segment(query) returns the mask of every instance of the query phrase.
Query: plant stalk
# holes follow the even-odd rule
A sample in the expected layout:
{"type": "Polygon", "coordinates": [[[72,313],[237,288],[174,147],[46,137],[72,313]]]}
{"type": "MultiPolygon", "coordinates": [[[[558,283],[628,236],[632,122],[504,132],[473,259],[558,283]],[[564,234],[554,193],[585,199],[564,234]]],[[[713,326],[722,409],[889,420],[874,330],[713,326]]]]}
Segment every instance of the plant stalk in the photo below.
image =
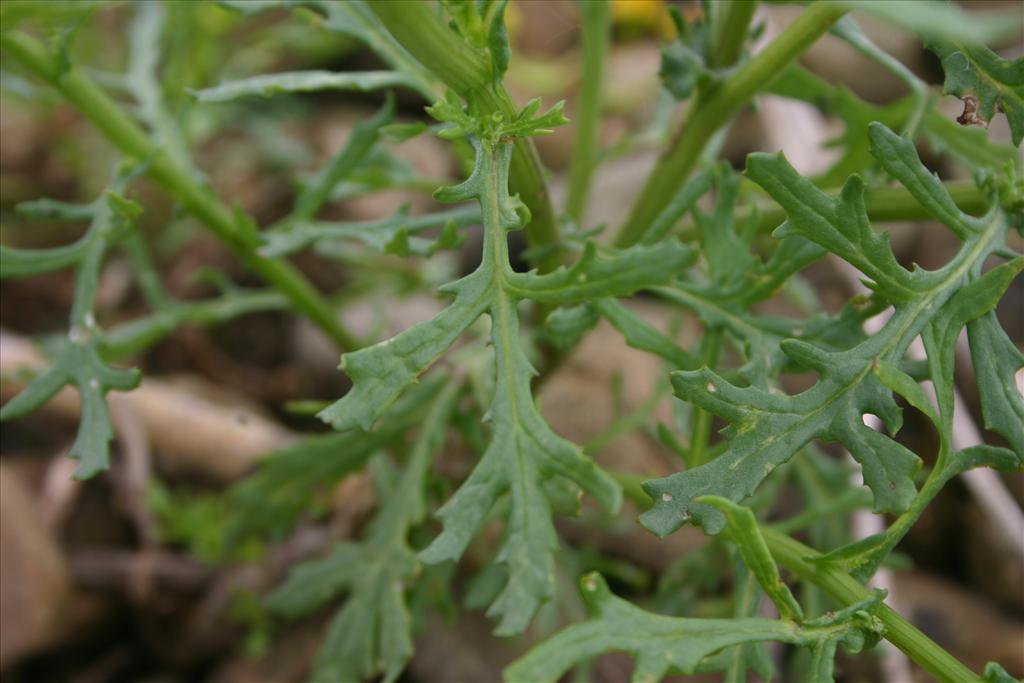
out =
{"type": "Polygon", "coordinates": [[[630,216],[614,240],[617,247],[626,247],[636,243],[695,167],[704,148],[714,133],[727,122],[758,92],[764,89],[790,64],[847,12],[845,7],[825,0],[812,4],[767,47],[715,88],[698,96],[692,105],[672,145],[660,158],[633,206],[630,216]]]}
{"type": "MultiPolygon", "coordinates": [[[[851,576],[839,570],[810,562],[804,558],[820,556],[817,552],[805,545],[771,528],[761,527],[761,532],[772,555],[779,564],[791,572],[817,586],[844,605],[850,605],[871,597],[870,592],[851,576]]],[[[891,608],[882,603],[877,614],[886,627],[885,637],[940,681],[944,683],[977,683],[981,679],[958,660],[891,608]]]]}
{"type": "Polygon", "coordinates": [[[582,46],[583,60],[583,72],[580,90],[573,113],[576,125],[576,131],[570,168],[568,197],[565,211],[580,227],[598,152],[601,89],[604,70],[604,56],[608,48],[610,33],[610,8],[607,0],[595,0],[580,3],[579,7],[583,18],[582,46]]]}
{"type": "MultiPolygon", "coordinates": [[[[710,451],[713,422],[713,415],[705,409],[695,406],[693,411],[692,424],[692,432],[687,467],[691,469],[698,467],[710,461],[713,457],[710,451]]],[[[715,327],[705,331],[702,341],[702,365],[713,369],[717,368],[722,332],[721,328],[715,327]]]]}
{"type": "MultiPolygon", "coordinates": [[[[493,84],[486,55],[471,46],[448,27],[428,3],[417,0],[369,0],[367,4],[397,41],[421,63],[464,99],[474,98],[485,114],[499,112],[510,117],[518,112],[514,104],[501,84],[493,84]]],[[[540,249],[558,244],[558,225],[541,169],[539,156],[531,138],[517,138],[510,170],[511,191],[518,194],[533,216],[525,229],[530,247],[540,251],[536,265],[542,273],[552,270],[562,263],[558,249],[540,249]]]]}
{"type": "Polygon", "coordinates": [[[733,65],[739,58],[748,33],[748,29],[757,7],[757,0],[730,0],[725,6],[716,28],[710,60],[712,68],[721,68],[733,65]]]}
{"type": "Polygon", "coordinates": [[[27,34],[12,31],[0,34],[0,48],[37,76],[55,88],[116,147],[127,156],[141,162],[148,162],[146,173],[177,199],[185,208],[202,222],[241,259],[245,265],[287,297],[294,307],[306,315],[343,350],[354,350],[362,345],[341,325],[333,308],[297,268],[286,262],[264,258],[257,254],[259,242],[257,233],[248,217],[234,213],[209,189],[197,182],[191,174],[162,153],[141,128],[121,110],[119,106],[88,77],[73,67],[63,71],[58,59],[41,43],[27,34]]]}

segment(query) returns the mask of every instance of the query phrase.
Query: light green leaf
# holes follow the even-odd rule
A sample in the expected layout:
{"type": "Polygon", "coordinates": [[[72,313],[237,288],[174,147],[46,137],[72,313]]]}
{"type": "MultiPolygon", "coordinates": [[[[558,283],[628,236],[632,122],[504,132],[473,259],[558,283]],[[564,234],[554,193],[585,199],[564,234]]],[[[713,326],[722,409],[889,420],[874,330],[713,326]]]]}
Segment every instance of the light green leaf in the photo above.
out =
{"type": "Polygon", "coordinates": [[[428,102],[444,93],[444,88],[440,81],[415,59],[407,51],[385,28],[364,0],[265,0],[255,3],[244,0],[218,0],[218,4],[250,15],[269,10],[278,9],[304,10],[311,9],[324,17],[323,28],[355,39],[363,43],[396,72],[404,75],[412,86],[422,94],[428,102]]]}
{"type": "Polygon", "coordinates": [[[948,479],[975,468],[986,467],[1006,472],[1020,471],[1024,466],[1017,455],[1012,450],[982,444],[964,449],[953,455],[949,460],[944,476],[948,479]]]}
{"type": "Polygon", "coordinates": [[[217,298],[172,303],[146,316],[134,319],[116,326],[104,335],[100,343],[100,354],[110,361],[134,356],[151,347],[181,327],[188,325],[214,325],[256,312],[289,308],[289,301],[277,291],[250,291],[240,290],[228,292],[217,298]]]}
{"type": "Polygon", "coordinates": [[[250,538],[263,536],[278,537],[285,535],[316,498],[318,492],[325,491],[348,475],[363,468],[369,459],[382,448],[400,438],[410,427],[422,423],[431,403],[437,398],[443,377],[428,379],[407,392],[386,412],[380,428],[372,432],[357,430],[308,437],[298,443],[277,450],[263,458],[255,472],[239,482],[229,492],[233,513],[228,526],[228,541],[236,545],[250,538]]]}
{"type": "Polygon", "coordinates": [[[285,583],[276,589],[267,599],[267,604],[271,611],[290,619],[301,617],[310,614],[332,599],[339,595],[357,579],[362,567],[362,553],[358,545],[350,542],[340,542],[333,547],[327,556],[319,560],[305,562],[292,569],[285,583]]]}
{"type": "Polygon", "coordinates": [[[197,101],[204,103],[220,103],[247,96],[269,97],[282,93],[301,93],[338,90],[363,92],[396,87],[415,87],[414,81],[400,72],[390,71],[336,72],[317,70],[266,74],[225,82],[211,88],[189,91],[197,101]]]}
{"type": "Polygon", "coordinates": [[[66,246],[43,249],[19,249],[0,245],[0,278],[26,278],[65,268],[80,261],[89,245],[89,240],[84,237],[78,241],[66,246]]]}
{"type": "Polygon", "coordinates": [[[18,203],[15,207],[17,213],[28,218],[59,220],[64,221],[80,221],[91,220],[96,212],[96,202],[85,204],[76,204],[45,198],[18,203]]]}
{"type": "MultiPolygon", "coordinates": [[[[456,94],[449,91],[444,99],[436,102],[425,110],[433,117],[449,126],[438,132],[443,139],[456,139],[472,135],[488,144],[495,144],[503,139],[551,134],[556,128],[569,122],[563,113],[565,101],[559,101],[543,114],[537,115],[541,102],[540,98],[531,99],[515,116],[507,118],[500,115],[483,117],[471,115],[464,107],[456,94]]],[[[443,198],[441,201],[454,201],[443,198]]]]}
{"type": "Polygon", "coordinates": [[[982,681],[985,683],[1019,683],[1019,680],[1010,675],[1001,665],[996,662],[987,662],[983,672],[982,681]]]}
{"type": "MultiPolygon", "coordinates": [[[[481,216],[478,207],[464,207],[415,216],[409,216],[407,208],[403,207],[391,217],[373,221],[347,222],[300,222],[294,224],[287,230],[260,233],[265,244],[260,248],[260,255],[272,257],[290,254],[312,245],[320,248],[324,243],[341,240],[351,240],[360,241],[374,249],[383,252],[401,235],[405,235],[408,241],[410,253],[429,255],[431,249],[436,250],[438,241],[415,237],[418,233],[439,227],[449,232],[449,238],[452,230],[481,223],[481,216]]],[[[441,244],[450,244],[450,240],[441,244]]]]}
{"type": "Polygon", "coordinates": [[[424,489],[429,466],[442,445],[460,387],[458,382],[448,380],[434,397],[413,451],[398,481],[380,486],[381,506],[361,543],[340,542],[325,559],[299,565],[293,570],[287,582],[272,594],[268,604],[273,611],[292,618],[309,613],[346,590],[352,594],[334,618],[314,665],[312,681],[362,681],[382,673],[386,681],[396,680],[413,652],[411,620],[404,595],[420,571],[408,538],[410,529],[425,517],[424,489]]]}
{"type": "Polygon", "coordinates": [[[70,315],[70,328],[66,339],[55,339],[46,347],[54,364],[0,410],[0,420],[16,419],[34,411],[66,385],[75,385],[81,401],[81,416],[78,432],[68,456],[80,460],[75,478],[87,479],[109,468],[109,447],[113,434],[105,395],[110,390],[127,391],[136,387],[141,379],[137,370],[112,367],[106,364],[100,354],[102,333],[97,325],[93,309],[103,261],[108,249],[131,228],[131,222],[142,212],[139,204],[118,194],[124,191],[138,169],[123,166],[116,171],[111,190],[91,205],[92,222],[86,234],[71,247],[46,250],[4,250],[0,255],[3,275],[22,276],[45,272],[62,266],[75,265],[75,292],[70,315]]]}
{"type": "Polygon", "coordinates": [[[750,509],[736,504],[727,499],[716,496],[703,496],[694,500],[699,503],[709,505],[719,510],[725,515],[729,531],[730,540],[736,545],[746,566],[754,575],[764,591],[778,608],[781,616],[786,619],[794,621],[803,621],[803,612],[789,588],[782,581],[776,564],[760,532],[756,518],[750,509]]]}
{"type": "Polygon", "coordinates": [[[531,395],[530,378],[534,373],[521,345],[516,301],[519,293],[508,284],[512,272],[508,260],[505,230],[519,226],[518,202],[507,196],[507,175],[512,146],[501,143],[478,145],[478,165],[468,181],[437,195],[461,202],[471,195],[479,197],[485,224],[484,260],[477,274],[491,278],[492,288],[487,293],[496,371],[494,394],[487,416],[492,425],[491,441],[479,464],[452,498],[437,512],[445,531],[420,555],[423,562],[432,563],[458,558],[475,535],[499,496],[509,492],[511,504],[503,549],[497,560],[508,568],[508,582],[487,613],[501,619],[496,633],[510,634],[522,631],[540,604],[550,598],[554,589],[553,552],[558,542],[551,521],[551,507],[543,483],[552,476],[562,477],[589,492],[609,511],[617,510],[622,501],[619,486],[584,456],[580,448],[554,434],[540,415],[531,395]]]}
{"type": "Polygon", "coordinates": [[[349,138],[344,146],[315,177],[301,186],[293,211],[282,222],[286,230],[294,222],[310,220],[329,198],[334,188],[357,168],[362,161],[371,151],[379,139],[381,129],[394,121],[395,106],[393,94],[389,93],[385,104],[374,116],[361,121],[355,125],[349,138]]]}
{"type": "Polygon", "coordinates": [[[656,218],[640,240],[640,244],[652,244],[661,242],[684,214],[695,206],[698,199],[710,189],[712,181],[712,174],[703,170],[685,183],[656,218]]]}
{"type": "Polygon", "coordinates": [[[194,176],[198,176],[198,172],[191,158],[187,140],[179,119],[172,113],[160,68],[162,59],[161,48],[164,43],[167,8],[162,2],[136,3],[134,16],[128,28],[130,51],[125,83],[137,102],[140,116],[151,130],[154,140],[162,152],[194,176]]]}
{"type": "Polygon", "coordinates": [[[508,34],[504,19],[505,7],[508,0],[490,0],[488,10],[491,16],[488,28],[487,48],[491,58],[492,70],[492,82],[500,83],[509,65],[511,54],[508,34]]]}
{"type": "MultiPolygon", "coordinates": [[[[893,129],[899,129],[904,126],[914,111],[914,93],[889,105],[881,106],[866,102],[845,87],[832,85],[799,66],[792,66],[768,88],[771,92],[806,102],[842,119],[846,125],[843,135],[828,142],[827,146],[842,145],[843,155],[828,171],[813,180],[821,188],[833,188],[840,184],[852,173],[862,172],[873,164],[869,141],[864,132],[871,122],[878,121],[893,129]]],[[[1016,158],[1016,150],[1008,144],[999,144],[989,139],[984,129],[961,126],[934,107],[927,107],[919,133],[936,152],[974,168],[1001,168],[1016,158]]]]}
{"type": "Polygon", "coordinates": [[[137,387],[141,377],[137,370],[110,367],[103,363],[96,350],[95,344],[86,340],[56,342],[49,350],[53,361],[52,366],[0,409],[0,420],[16,419],[33,412],[66,385],[75,385],[81,400],[81,419],[76,439],[68,455],[81,461],[74,475],[79,479],[87,479],[109,468],[109,444],[113,437],[105,395],[110,390],[127,391],[137,387]]]}

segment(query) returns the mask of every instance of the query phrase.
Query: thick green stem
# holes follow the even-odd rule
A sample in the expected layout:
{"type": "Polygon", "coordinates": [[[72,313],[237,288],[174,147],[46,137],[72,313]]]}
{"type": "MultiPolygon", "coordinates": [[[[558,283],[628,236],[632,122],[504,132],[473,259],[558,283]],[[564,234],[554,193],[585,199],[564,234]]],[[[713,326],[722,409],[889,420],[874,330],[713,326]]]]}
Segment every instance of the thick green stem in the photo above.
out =
{"type": "Polygon", "coordinates": [[[842,6],[823,0],[812,4],[770,44],[760,53],[715,88],[699,96],[692,105],[672,146],[662,155],[635,203],[630,216],[616,237],[615,244],[621,248],[636,243],[670,200],[678,187],[684,182],[696,165],[705,146],[715,132],[728,121],[758,92],[764,89],[790,64],[836,22],[847,10],[842,6]]]}
{"type": "MultiPolygon", "coordinates": [[[[421,63],[465,99],[472,97],[485,113],[499,112],[509,117],[517,112],[514,104],[502,86],[492,84],[490,69],[486,55],[475,49],[451,30],[428,3],[417,0],[369,0],[368,5],[396,40],[421,63]]],[[[539,157],[531,138],[517,138],[510,170],[511,191],[517,193],[530,210],[532,218],[525,231],[531,247],[537,249],[558,244],[557,221],[543,176],[539,157]]],[[[560,263],[560,256],[556,249],[541,250],[536,266],[542,271],[554,270],[560,263]]]]}
{"type": "Polygon", "coordinates": [[[601,89],[604,69],[604,56],[609,44],[610,14],[608,0],[581,2],[579,6],[583,17],[582,51],[583,55],[583,73],[580,91],[573,114],[576,124],[576,132],[570,169],[569,188],[566,212],[577,224],[581,223],[597,155],[601,89]]]}
{"type": "MultiPolygon", "coordinates": [[[[844,605],[850,605],[871,597],[870,592],[851,576],[834,568],[810,562],[805,558],[819,556],[817,552],[797,541],[773,529],[762,527],[761,532],[772,555],[779,564],[797,576],[814,584],[844,605]]],[[[891,608],[883,604],[878,611],[878,616],[886,628],[885,637],[940,681],[947,683],[977,683],[980,678],[945,650],[891,608]]]]}
{"type": "Polygon", "coordinates": [[[297,309],[304,313],[344,350],[356,349],[361,345],[341,325],[332,307],[313,287],[302,273],[286,262],[262,258],[256,253],[259,243],[257,234],[245,217],[236,215],[207,188],[199,184],[190,173],[163,155],[141,128],[121,110],[119,106],[84,74],[73,67],[63,72],[58,59],[37,40],[23,33],[6,32],[0,35],[0,47],[34,74],[57,89],[125,155],[139,161],[148,161],[147,173],[222,240],[248,267],[287,297],[297,309]]]}
{"type": "MultiPolygon", "coordinates": [[[[694,406],[689,456],[687,466],[692,469],[707,463],[714,458],[710,452],[710,440],[712,435],[713,415],[700,407],[694,406]]],[[[702,341],[702,365],[713,369],[717,367],[722,330],[716,327],[707,330],[702,341]]]]}
{"type": "Polygon", "coordinates": [[[756,0],[731,0],[725,4],[716,27],[711,56],[711,66],[715,68],[729,67],[738,60],[747,36],[750,23],[756,10],[757,4],[756,0]]]}

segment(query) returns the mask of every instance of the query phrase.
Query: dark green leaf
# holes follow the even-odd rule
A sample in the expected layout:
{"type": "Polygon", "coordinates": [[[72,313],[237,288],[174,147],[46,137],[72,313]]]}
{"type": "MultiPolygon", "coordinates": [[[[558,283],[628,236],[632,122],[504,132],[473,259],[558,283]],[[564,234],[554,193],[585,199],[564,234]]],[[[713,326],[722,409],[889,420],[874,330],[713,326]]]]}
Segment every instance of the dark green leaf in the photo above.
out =
{"type": "Polygon", "coordinates": [[[882,627],[869,612],[871,605],[856,605],[854,609],[841,611],[830,618],[808,623],[805,629],[793,623],[756,618],[724,619],[673,618],[647,612],[613,595],[601,575],[592,572],[581,579],[581,590],[594,616],[587,622],[572,625],[536,647],[505,669],[504,678],[509,683],[554,683],[573,666],[610,650],[625,651],[637,660],[630,680],[636,683],[657,681],[670,672],[690,674],[698,670],[705,658],[724,648],[744,643],[774,641],[812,648],[820,664],[815,680],[832,681],[832,655],[840,642],[855,652],[874,640],[882,627]]]}
{"type": "MultiPolygon", "coordinates": [[[[814,438],[842,442],[861,465],[865,482],[873,491],[876,511],[903,512],[916,495],[913,479],[919,464],[917,457],[892,439],[863,425],[864,413],[877,414],[893,433],[902,421],[891,394],[870,371],[881,362],[896,365],[915,336],[923,331],[1005,237],[1005,219],[994,212],[981,221],[958,212],[937,180],[918,162],[913,146],[877,124],[871,131],[873,148],[881,163],[965,241],[958,255],[940,270],[907,272],[896,262],[885,240],[872,234],[862,208],[862,184],[849,182],[841,200],[832,200],[794,173],[780,158],[756,156],[749,161],[755,178],[790,212],[782,233],[794,231],[842,255],[871,276],[895,305],[895,312],[878,333],[847,350],[833,351],[803,341],[783,340],[779,347],[795,365],[818,373],[819,380],[811,389],[794,396],[784,396],[762,388],[735,386],[708,369],[672,374],[677,395],[728,421],[729,448],[719,457],[706,465],[644,484],[655,503],[654,508],[641,516],[645,526],[662,536],[691,519],[714,534],[726,523],[720,512],[694,502],[698,495],[719,495],[737,503],[749,495],[766,475],[814,438]]],[[[966,290],[989,291],[996,275],[966,290]]]]}
{"type": "MultiPolygon", "coordinates": [[[[944,92],[963,98],[973,98],[976,118],[982,123],[989,123],[997,109],[1007,116],[1014,144],[1019,146],[1024,136],[1024,57],[1011,60],[1002,58],[983,45],[974,45],[960,41],[964,38],[958,29],[945,40],[937,38],[929,41],[928,46],[941,60],[945,77],[944,92]]],[[[965,117],[969,117],[969,111],[965,107],[965,117]]]]}
{"type": "Polygon", "coordinates": [[[666,283],[694,261],[694,253],[676,240],[669,240],[656,245],[637,245],[623,250],[599,251],[596,243],[588,241],[580,259],[570,267],[564,266],[553,272],[543,275],[532,273],[510,273],[506,275],[507,288],[517,297],[558,305],[573,304],[600,297],[615,297],[628,296],[639,290],[666,283]]]}
{"type": "Polygon", "coordinates": [[[706,21],[688,23],[679,10],[673,7],[671,14],[679,35],[676,40],[662,48],[662,59],[659,75],[665,88],[678,100],[688,99],[696,88],[714,79],[708,64],[708,56],[711,46],[711,33],[709,25],[706,21]]]}
{"type": "Polygon", "coordinates": [[[985,426],[1003,436],[1020,461],[1020,466],[1024,468],[1024,401],[1015,379],[1024,365],[1024,355],[1002,329],[993,311],[967,324],[969,344],[979,390],[983,417],[985,426]]]}

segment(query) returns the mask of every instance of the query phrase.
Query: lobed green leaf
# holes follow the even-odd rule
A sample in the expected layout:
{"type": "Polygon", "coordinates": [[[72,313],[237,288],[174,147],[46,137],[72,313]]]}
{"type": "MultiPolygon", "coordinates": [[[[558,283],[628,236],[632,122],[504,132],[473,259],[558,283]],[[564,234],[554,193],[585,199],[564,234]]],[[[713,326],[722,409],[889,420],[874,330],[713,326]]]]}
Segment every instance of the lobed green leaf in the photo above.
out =
{"type": "Polygon", "coordinates": [[[656,245],[638,245],[620,250],[600,251],[596,243],[588,241],[580,259],[570,267],[563,266],[553,272],[542,275],[534,273],[511,273],[506,276],[506,289],[518,298],[527,298],[538,302],[562,305],[573,304],[601,297],[619,297],[631,295],[639,290],[663,284],[670,281],[695,259],[693,251],[675,240],[669,240],[656,245]]]}
{"type": "Polygon", "coordinates": [[[608,651],[625,651],[637,660],[630,680],[634,683],[653,683],[671,672],[689,674],[705,670],[704,660],[724,648],[746,643],[774,641],[812,648],[817,663],[814,681],[832,681],[833,657],[837,646],[842,643],[854,652],[875,641],[881,626],[869,612],[877,600],[835,613],[830,618],[809,622],[803,628],[794,623],[757,618],[709,619],[668,617],[647,612],[612,594],[603,578],[596,572],[581,578],[581,591],[594,616],[588,621],[570,626],[539,645],[505,669],[504,678],[509,683],[554,683],[573,666],[608,651]]]}
{"type": "MultiPolygon", "coordinates": [[[[892,432],[898,430],[902,419],[889,391],[871,371],[882,362],[892,365],[900,361],[909,343],[948,307],[960,307],[958,290],[971,299],[970,309],[980,305],[972,291],[998,300],[996,281],[1003,282],[1008,270],[981,279],[977,274],[986,256],[1005,239],[1005,220],[995,212],[980,221],[958,213],[949,217],[950,228],[965,240],[960,252],[947,266],[936,271],[904,271],[896,262],[885,240],[872,234],[863,211],[861,183],[848,184],[842,199],[832,200],[794,173],[780,158],[762,156],[751,159],[752,176],[788,210],[787,222],[778,233],[796,232],[841,255],[873,277],[877,286],[895,305],[895,313],[878,333],[847,350],[836,351],[795,339],[780,341],[780,348],[796,366],[817,372],[819,380],[811,389],[794,396],[783,396],[761,388],[735,386],[708,369],[673,373],[675,394],[727,420],[729,447],[718,459],[697,468],[644,484],[656,505],[641,517],[644,525],[663,536],[690,519],[712,534],[722,529],[726,521],[719,511],[696,502],[698,495],[718,495],[737,503],[750,494],[764,477],[813,439],[841,441],[861,465],[865,482],[873,491],[876,511],[904,512],[917,494],[913,479],[920,463],[916,456],[895,441],[863,425],[862,414],[877,414],[892,432]]],[[[920,198],[939,198],[936,214],[954,210],[941,203],[940,182],[921,165],[912,146],[881,126],[872,126],[872,148],[884,166],[920,198]]]]}
{"type": "Polygon", "coordinates": [[[1004,59],[983,45],[966,43],[962,34],[958,31],[944,38],[934,38],[928,42],[928,47],[940,58],[945,76],[944,92],[963,98],[972,98],[974,103],[965,105],[964,123],[989,123],[997,109],[1005,114],[1008,120],[1014,145],[1019,146],[1024,138],[1024,58],[1004,59]]]}

